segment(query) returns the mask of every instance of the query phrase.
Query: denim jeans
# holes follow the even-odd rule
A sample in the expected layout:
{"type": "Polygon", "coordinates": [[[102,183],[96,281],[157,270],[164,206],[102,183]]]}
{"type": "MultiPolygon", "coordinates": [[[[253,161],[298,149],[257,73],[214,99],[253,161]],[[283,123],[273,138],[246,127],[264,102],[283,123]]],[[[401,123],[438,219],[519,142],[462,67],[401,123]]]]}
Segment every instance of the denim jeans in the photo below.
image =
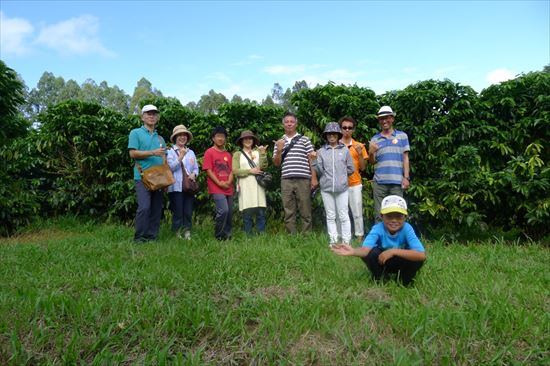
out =
{"type": "Polygon", "coordinates": [[[135,188],[137,196],[137,202],[138,206],[135,218],[135,230],[134,241],[140,241],[155,240],[158,236],[159,231],[163,205],[163,190],[152,191],[148,191],[141,180],[135,180],[135,188]]]}
{"type": "Polygon", "coordinates": [[[171,192],[167,195],[169,196],[170,206],[172,213],[172,230],[176,232],[182,229],[190,231],[192,226],[192,215],[194,196],[190,194],[183,192],[171,192]]]}
{"type": "Polygon", "coordinates": [[[227,239],[231,237],[232,229],[232,218],[233,200],[233,196],[227,196],[223,194],[211,194],[215,204],[215,235],[216,239],[221,240],[227,239]]]}
{"type": "Polygon", "coordinates": [[[253,215],[256,219],[256,229],[257,233],[265,232],[266,225],[265,208],[263,207],[255,207],[253,208],[248,208],[243,210],[242,213],[243,218],[244,230],[247,235],[251,235],[254,222],[253,221],[253,215]]]}

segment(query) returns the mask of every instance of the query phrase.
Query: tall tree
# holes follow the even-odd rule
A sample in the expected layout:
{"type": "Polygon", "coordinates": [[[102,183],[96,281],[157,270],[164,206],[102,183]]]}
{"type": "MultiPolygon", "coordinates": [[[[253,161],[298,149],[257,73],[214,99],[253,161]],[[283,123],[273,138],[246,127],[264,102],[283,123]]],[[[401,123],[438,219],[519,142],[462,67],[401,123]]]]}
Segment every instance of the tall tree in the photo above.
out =
{"type": "Polygon", "coordinates": [[[60,100],[79,99],[81,95],[81,88],[78,83],[74,80],[70,79],[65,84],[63,88],[61,89],[59,97],[60,100]]]}
{"type": "Polygon", "coordinates": [[[141,101],[145,99],[157,97],[162,97],[163,95],[161,91],[153,88],[151,82],[147,80],[147,79],[143,77],[138,81],[132,97],[130,101],[129,109],[131,113],[139,114],[139,106],[141,101]]]}
{"type": "Polygon", "coordinates": [[[307,82],[304,80],[300,81],[296,81],[292,89],[292,93],[296,93],[303,89],[307,89],[309,88],[307,82]]]}
{"type": "Polygon", "coordinates": [[[25,134],[30,124],[20,115],[18,107],[24,103],[24,83],[18,77],[17,73],[0,60],[0,145],[4,146],[8,139],[14,138],[25,134]]]}
{"type": "Polygon", "coordinates": [[[219,109],[223,104],[228,103],[228,99],[221,93],[217,93],[213,90],[210,90],[208,94],[202,96],[197,104],[197,109],[203,113],[216,114],[218,113],[219,109]]]}
{"type": "Polygon", "coordinates": [[[33,88],[29,94],[27,111],[30,115],[35,115],[45,110],[49,106],[47,105],[55,104],[61,101],[60,97],[62,93],[62,90],[65,86],[65,80],[61,77],[56,77],[50,72],[44,72],[37,84],[36,88],[33,88]]]}

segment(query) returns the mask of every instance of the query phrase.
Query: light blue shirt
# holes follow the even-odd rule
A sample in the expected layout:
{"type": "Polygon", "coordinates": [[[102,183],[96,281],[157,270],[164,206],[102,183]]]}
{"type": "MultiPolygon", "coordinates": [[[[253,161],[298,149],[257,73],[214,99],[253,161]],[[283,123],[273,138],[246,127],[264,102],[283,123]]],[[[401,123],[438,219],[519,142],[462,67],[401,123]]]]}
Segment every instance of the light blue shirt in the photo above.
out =
{"type": "MultiPolygon", "coordinates": [[[[174,145],[168,152],[167,161],[169,166],[173,173],[175,179],[175,183],[168,187],[168,192],[182,192],[183,174],[181,167],[182,165],[178,160],[178,147],[174,145]]],[[[199,173],[199,166],[195,154],[193,150],[189,149],[183,158],[182,162],[188,174],[195,174],[197,177],[199,173]]]]}
{"type": "Polygon", "coordinates": [[[394,234],[390,234],[385,227],[383,221],[374,225],[365,239],[362,246],[370,248],[377,247],[383,250],[398,248],[396,249],[409,249],[421,252],[426,252],[421,242],[418,238],[412,227],[409,223],[405,222],[401,230],[394,234]]]}

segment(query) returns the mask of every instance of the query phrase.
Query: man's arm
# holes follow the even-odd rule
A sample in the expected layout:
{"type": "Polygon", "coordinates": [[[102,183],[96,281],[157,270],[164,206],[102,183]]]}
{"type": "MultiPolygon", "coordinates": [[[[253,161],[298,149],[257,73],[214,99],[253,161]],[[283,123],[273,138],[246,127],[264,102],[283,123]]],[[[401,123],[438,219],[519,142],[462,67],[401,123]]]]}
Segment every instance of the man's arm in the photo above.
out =
{"type": "Polygon", "coordinates": [[[285,140],[283,139],[278,139],[280,140],[274,141],[275,147],[274,145],[274,149],[273,162],[275,166],[280,167],[282,163],[282,153],[284,148],[285,140]]]}
{"type": "Polygon", "coordinates": [[[371,140],[369,143],[368,159],[370,163],[374,165],[376,162],[376,151],[378,150],[378,146],[375,142],[371,140]]]}
{"type": "Polygon", "coordinates": [[[366,168],[366,163],[365,156],[366,156],[368,160],[368,155],[365,148],[363,144],[358,143],[353,147],[356,151],[358,156],[359,168],[360,171],[364,171],[366,168]]]}
{"type": "Polygon", "coordinates": [[[224,189],[228,188],[229,186],[230,185],[226,183],[228,182],[224,182],[220,181],[213,171],[211,169],[207,169],[206,172],[209,178],[218,186],[224,189]]]}
{"type": "Polygon", "coordinates": [[[409,152],[407,151],[403,153],[403,170],[402,187],[403,189],[407,189],[409,187],[410,183],[409,178],[410,180],[410,169],[409,156],[409,152]]]}
{"type": "Polygon", "coordinates": [[[131,149],[129,150],[129,154],[130,158],[135,159],[144,159],[148,157],[157,156],[163,156],[164,154],[164,149],[162,148],[157,148],[159,149],[151,150],[141,150],[131,149]]]}

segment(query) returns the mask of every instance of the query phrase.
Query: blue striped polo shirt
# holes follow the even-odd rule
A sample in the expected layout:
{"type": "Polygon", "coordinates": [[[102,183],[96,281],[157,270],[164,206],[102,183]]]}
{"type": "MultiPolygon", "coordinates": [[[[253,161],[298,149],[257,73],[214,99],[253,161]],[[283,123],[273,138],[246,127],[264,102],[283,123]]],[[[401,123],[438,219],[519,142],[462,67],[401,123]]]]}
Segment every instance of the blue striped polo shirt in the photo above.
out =
{"type": "Polygon", "coordinates": [[[391,184],[400,185],[403,177],[403,153],[410,151],[409,141],[406,133],[398,130],[394,130],[390,138],[385,137],[380,133],[377,134],[370,140],[378,145],[378,149],[375,154],[376,162],[374,169],[374,181],[379,184],[391,184]]]}

